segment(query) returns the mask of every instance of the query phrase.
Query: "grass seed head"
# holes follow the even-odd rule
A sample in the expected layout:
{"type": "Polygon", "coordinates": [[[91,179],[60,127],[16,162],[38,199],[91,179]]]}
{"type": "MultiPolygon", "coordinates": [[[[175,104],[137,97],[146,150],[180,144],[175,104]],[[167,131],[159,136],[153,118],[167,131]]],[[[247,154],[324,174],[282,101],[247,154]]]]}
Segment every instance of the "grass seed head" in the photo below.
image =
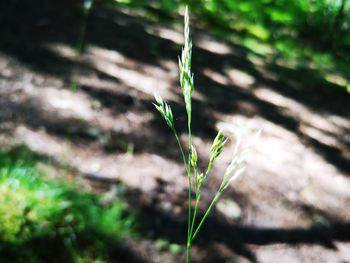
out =
{"type": "Polygon", "coordinates": [[[191,119],[192,109],[191,99],[194,86],[193,74],[191,71],[192,44],[189,34],[190,34],[189,27],[189,20],[188,11],[186,7],[184,22],[185,23],[184,32],[185,43],[181,54],[181,58],[179,58],[180,81],[180,84],[184,98],[186,107],[186,111],[190,122],[191,119]]]}
{"type": "Polygon", "coordinates": [[[222,153],[223,149],[223,147],[227,141],[224,136],[222,130],[219,130],[218,134],[217,135],[214,140],[210,150],[210,158],[206,173],[207,174],[209,173],[216,158],[218,158],[221,153],[222,153]]]}
{"type": "Polygon", "coordinates": [[[210,154],[210,159],[214,160],[213,161],[222,153],[223,147],[227,140],[224,136],[222,130],[220,130],[215,138],[211,147],[210,154]]]}
{"type": "Polygon", "coordinates": [[[168,104],[164,102],[162,98],[158,94],[154,94],[154,97],[156,101],[156,103],[153,103],[153,104],[158,111],[159,111],[161,115],[165,120],[167,124],[170,128],[174,128],[173,115],[171,108],[168,104]]]}
{"type": "Polygon", "coordinates": [[[194,169],[198,169],[197,168],[198,155],[196,150],[194,146],[192,144],[191,147],[191,165],[194,169]]]}
{"type": "Polygon", "coordinates": [[[204,174],[202,173],[198,175],[197,178],[198,186],[201,187],[203,183],[204,179],[204,174]]]}
{"type": "Polygon", "coordinates": [[[221,192],[222,191],[224,191],[232,182],[236,180],[242,175],[246,168],[245,166],[244,166],[239,169],[231,176],[230,175],[225,173],[224,178],[222,184],[221,192]]]}

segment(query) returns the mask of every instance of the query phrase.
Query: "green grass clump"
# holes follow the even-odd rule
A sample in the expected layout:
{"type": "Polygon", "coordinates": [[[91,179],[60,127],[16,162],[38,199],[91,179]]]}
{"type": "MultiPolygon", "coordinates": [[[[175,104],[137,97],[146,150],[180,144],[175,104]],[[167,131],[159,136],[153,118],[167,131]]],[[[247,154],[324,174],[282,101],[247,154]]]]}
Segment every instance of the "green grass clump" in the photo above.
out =
{"type": "Polygon", "coordinates": [[[68,186],[62,182],[45,180],[35,167],[35,163],[29,155],[23,156],[23,154],[13,156],[12,153],[0,153],[0,262],[107,262],[111,246],[115,246],[121,238],[132,234],[133,217],[125,213],[125,209],[121,200],[114,201],[107,205],[103,205],[97,195],[79,191],[73,186],[68,186]]]}

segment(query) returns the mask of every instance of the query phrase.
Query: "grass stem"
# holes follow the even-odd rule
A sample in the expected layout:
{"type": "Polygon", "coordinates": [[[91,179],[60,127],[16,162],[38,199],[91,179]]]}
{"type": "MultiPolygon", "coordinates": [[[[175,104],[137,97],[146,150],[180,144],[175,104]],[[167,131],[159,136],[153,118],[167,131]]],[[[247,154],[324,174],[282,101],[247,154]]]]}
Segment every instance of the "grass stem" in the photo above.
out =
{"type": "Polygon", "coordinates": [[[222,193],[223,192],[219,192],[221,191],[217,192],[214,198],[210,204],[208,208],[200,222],[197,227],[191,239],[191,242],[193,242],[197,235],[198,235],[199,231],[207,218],[210,213],[212,209],[215,205],[220,197],[222,193]]]}

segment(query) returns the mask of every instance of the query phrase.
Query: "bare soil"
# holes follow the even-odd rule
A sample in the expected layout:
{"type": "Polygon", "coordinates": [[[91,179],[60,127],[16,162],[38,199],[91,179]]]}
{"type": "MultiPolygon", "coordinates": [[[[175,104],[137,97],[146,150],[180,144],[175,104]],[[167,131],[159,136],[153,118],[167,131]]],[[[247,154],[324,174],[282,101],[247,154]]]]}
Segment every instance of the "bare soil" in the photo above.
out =
{"type": "MultiPolygon", "coordinates": [[[[157,92],[170,102],[176,116],[176,122],[182,141],[186,143],[186,119],[178,81],[177,59],[183,39],[181,32],[169,24],[148,20],[143,13],[124,9],[106,9],[96,5],[88,21],[85,53],[79,57],[74,50],[79,26],[79,15],[73,11],[76,6],[69,1],[41,1],[40,10],[19,1],[13,1],[0,10],[1,31],[0,36],[0,138],[2,147],[22,145],[63,167],[68,167],[74,176],[86,178],[93,187],[101,186],[107,192],[115,184],[125,186],[129,207],[138,213],[142,238],[128,241],[126,245],[146,262],[184,262],[184,254],[173,254],[157,245],[160,238],[183,246],[186,230],[186,204],[187,181],[176,144],[166,126],[152,106],[153,93],[157,92]],[[77,90],[72,89],[72,80],[78,83],[77,90]]],[[[253,145],[244,176],[226,192],[221,202],[208,221],[194,247],[193,262],[296,262],[350,262],[350,127],[349,94],[319,78],[317,70],[308,70],[301,65],[293,68],[276,64],[274,57],[263,57],[240,46],[215,38],[193,23],[194,33],[193,69],[195,74],[196,90],[194,94],[194,141],[201,159],[200,168],[205,168],[211,143],[218,128],[224,128],[229,143],[221,158],[217,163],[204,191],[202,211],[214,195],[223,172],[229,162],[238,133],[244,134],[245,144],[257,129],[263,132],[253,145]]]]}

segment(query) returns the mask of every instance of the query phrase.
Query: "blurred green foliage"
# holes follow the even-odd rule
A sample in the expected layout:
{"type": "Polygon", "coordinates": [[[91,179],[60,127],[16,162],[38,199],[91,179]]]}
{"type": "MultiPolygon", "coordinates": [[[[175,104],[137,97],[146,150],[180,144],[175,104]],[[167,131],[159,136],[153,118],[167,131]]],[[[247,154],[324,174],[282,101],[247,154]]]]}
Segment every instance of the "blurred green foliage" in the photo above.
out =
{"type": "Polygon", "coordinates": [[[35,167],[36,160],[28,151],[0,152],[0,262],[103,262],[109,258],[109,246],[114,246],[123,237],[133,235],[133,217],[126,213],[121,199],[115,200],[108,204],[103,204],[97,195],[79,191],[73,186],[68,186],[62,182],[47,180],[41,175],[35,167]]]}
{"type": "Polygon", "coordinates": [[[155,243],[156,247],[161,251],[168,251],[172,253],[173,254],[178,255],[182,253],[183,253],[183,248],[181,245],[174,243],[172,243],[165,239],[159,239],[155,241],[155,243]]]}
{"type": "Polygon", "coordinates": [[[280,40],[284,38],[291,38],[300,40],[312,44],[315,48],[325,50],[331,50],[337,53],[342,54],[349,50],[350,46],[350,34],[346,34],[350,31],[350,1],[342,0],[229,0],[155,0],[151,1],[135,0],[105,0],[106,2],[124,5],[137,8],[145,8],[151,10],[158,9],[159,12],[165,12],[172,13],[185,5],[189,5],[191,12],[196,15],[197,19],[207,22],[211,26],[218,26],[222,29],[232,29],[244,35],[248,35],[253,36],[260,40],[267,41],[271,41],[280,40]]]}
{"type": "Polygon", "coordinates": [[[278,62],[288,69],[301,70],[306,68],[320,75],[320,81],[337,86],[349,92],[350,88],[349,66],[350,56],[350,1],[342,0],[151,0],[147,1],[139,0],[103,0],[110,6],[121,6],[136,10],[143,10],[143,14],[151,20],[172,22],[176,24],[179,19],[171,19],[187,4],[190,8],[190,12],[197,25],[206,25],[217,36],[246,47],[249,51],[248,57],[260,56],[265,59],[265,63],[278,62]]]}

